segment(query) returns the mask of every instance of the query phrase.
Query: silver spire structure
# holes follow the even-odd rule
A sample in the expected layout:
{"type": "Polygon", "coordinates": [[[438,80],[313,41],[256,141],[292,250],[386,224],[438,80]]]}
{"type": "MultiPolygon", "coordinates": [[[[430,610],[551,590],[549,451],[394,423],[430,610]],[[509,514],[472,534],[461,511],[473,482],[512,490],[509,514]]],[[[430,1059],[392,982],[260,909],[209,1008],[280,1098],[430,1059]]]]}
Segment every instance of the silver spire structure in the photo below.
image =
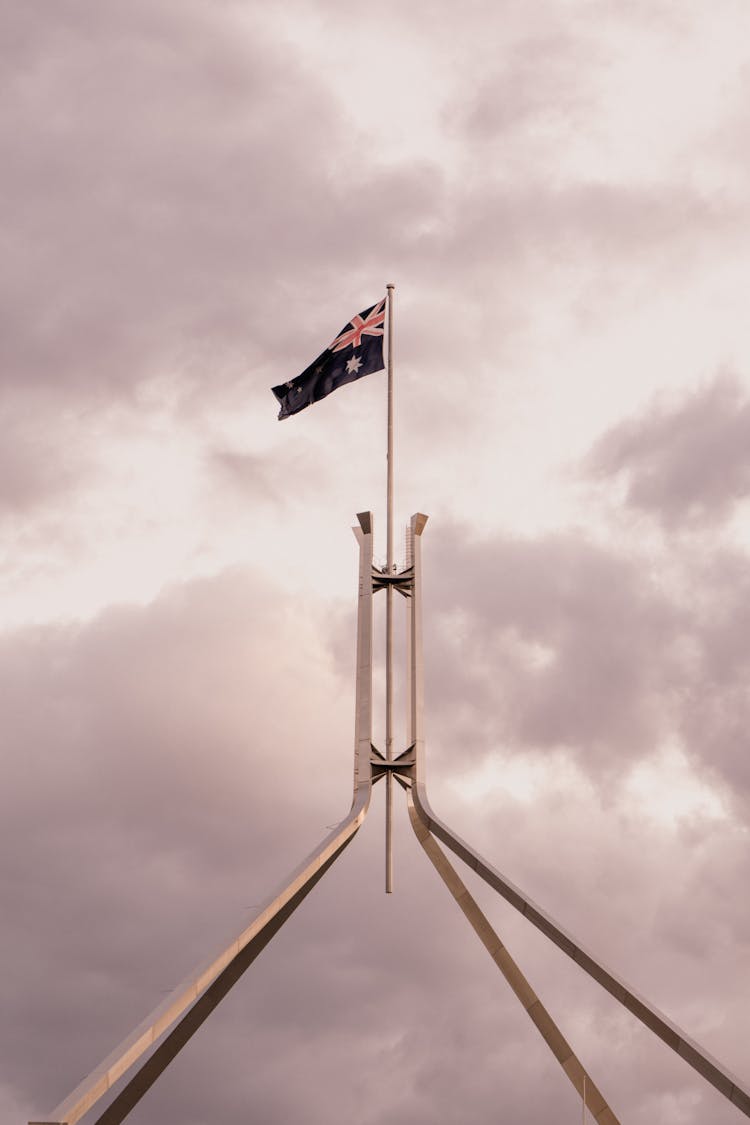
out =
{"type": "Polygon", "coordinates": [[[583,1107],[599,1125],[617,1125],[617,1117],[470,893],[440,845],[444,845],[543,934],[736,1107],[739,1112],[750,1118],[749,1088],[626,983],[435,815],[428,800],[425,775],[424,676],[422,618],[422,535],[428,518],[418,512],[409,521],[407,562],[401,571],[395,570],[391,556],[384,570],[373,566],[373,515],[364,511],[354,529],[359,547],[353,794],[350,812],[267,899],[250,923],[197,968],[45,1118],[28,1125],[74,1125],[84,1117],[94,1125],[120,1125],[171,1062],[353,839],[368,811],[373,785],[385,776],[392,789],[394,781],[406,791],[409,818],[420,843],[437,872],[583,1101],[583,1107]],[[399,754],[384,754],[373,745],[373,596],[384,588],[388,599],[401,594],[408,607],[408,649],[406,673],[408,704],[407,744],[399,754]],[[94,1119],[97,1104],[124,1078],[124,1083],[110,1104],[94,1119]]]}

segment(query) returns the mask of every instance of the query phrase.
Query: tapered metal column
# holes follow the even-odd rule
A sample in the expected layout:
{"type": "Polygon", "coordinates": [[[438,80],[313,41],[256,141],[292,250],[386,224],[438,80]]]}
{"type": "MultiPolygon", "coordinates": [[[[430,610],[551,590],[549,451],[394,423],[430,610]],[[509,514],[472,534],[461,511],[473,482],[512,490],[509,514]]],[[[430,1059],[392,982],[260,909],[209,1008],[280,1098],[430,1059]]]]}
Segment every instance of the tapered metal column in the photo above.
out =
{"type": "Polygon", "coordinates": [[[422,570],[422,534],[428,518],[418,513],[412,517],[410,524],[410,538],[412,573],[409,628],[407,635],[408,661],[408,738],[413,754],[412,785],[407,794],[410,821],[420,843],[472,927],[483,943],[578,1092],[583,1093],[598,1125],[619,1125],[618,1120],[593,1082],[589,1078],[589,1090],[585,1091],[586,1071],[488,921],[422,820],[415,802],[417,787],[424,784],[425,764],[422,570]]]}
{"type": "Polygon", "coordinates": [[[569,1080],[582,1098],[584,1110],[588,1107],[597,1125],[619,1125],[618,1119],[534,990],[432,835],[418,817],[411,791],[407,795],[410,820],[421,845],[446,886],[520,1002],[569,1080]]]}
{"type": "Polygon", "coordinates": [[[429,803],[423,781],[416,780],[412,790],[416,809],[423,824],[493,888],[639,1020],[742,1112],[750,1118],[750,1086],[742,1081],[698,1044],[689,1038],[686,1033],[621,978],[607,967],[506,877],[491,865],[435,815],[429,803]]]}
{"type": "Polygon", "coordinates": [[[410,704],[410,728],[415,758],[410,795],[418,819],[426,830],[440,840],[617,1000],[621,1004],[742,1112],[750,1118],[750,1086],[742,1081],[690,1038],[674,1023],[593,955],[576,939],[435,815],[429,803],[425,782],[424,736],[422,727],[423,701],[421,543],[420,535],[426,516],[412,516],[414,571],[411,605],[410,704]]]}
{"type": "Polygon", "coordinates": [[[354,529],[359,545],[359,573],[353,801],[349,814],[320,844],[265,903],[246,927],[221,947],[220,951],[192,971],[170,995],[47,1116],[29,1125],[75,1125],[147,1053],[155,1049],[148,1060],[141,1065],[112,1104],[99,1119],[100,1125],[119,1125],[296,908],[355,835],[368,810],[372,788],[370,758],[372,730],[372,631],[373,609],[372,568],[373,545],[372,513],[358,514],[359,527],[354,529]]]}
{"type": "Polygon", "coordinates": [[[95,1125],[120,1125],[150,1089],[168,1066],[281,928],[297,907],[327,871],[350,841],[351,835],[318,869],[290,900],[241,952],[225,968],[147,1059],[138,1069],[113,1101],[96,1120],[95,1125]]]}
{"type": "Polygon", "coordinates": [[[425,764],[423,636],[422,613],[422,536],[428,517],[421,513],[415,513],[410,520],[410,533],[411,559],[413,575],[410,602],[410,618],[408,652],[408,743],[414,747],[415,777],[423,777],[425,764]]]}
{"type": "MultiPolygon", "coordinates": [[[[394,474],[393,405],[393,293],[395,285],[387,284],[387,319],[388,329],[387,344],[387,548],[387,572],[390,577],[394,569],[394,530],[393,526],[394,474]]],[[[385,723],[386,761],[391,762],[393,758],[393,588],[389,584],[386,588],[386,706],[385,723]]],[[[392,893],[393,881],[392,829],[393,811],[393,779],[389,770],[386,775],[385,820],[385,893],[392,893]]]]}
{"type": "Polygon", "coordinates": [[[355,730],[354,789],[355,795],[363,784],[369,793],[371,788],[371,776],[372,720],[373,712],[372,689],[373,649],[373,582],[372,578],[373,558],[374,525],[372,512],[357,513],[358,527],[353,528],[359,547],[356,676],[355,697],[355,730]]]}

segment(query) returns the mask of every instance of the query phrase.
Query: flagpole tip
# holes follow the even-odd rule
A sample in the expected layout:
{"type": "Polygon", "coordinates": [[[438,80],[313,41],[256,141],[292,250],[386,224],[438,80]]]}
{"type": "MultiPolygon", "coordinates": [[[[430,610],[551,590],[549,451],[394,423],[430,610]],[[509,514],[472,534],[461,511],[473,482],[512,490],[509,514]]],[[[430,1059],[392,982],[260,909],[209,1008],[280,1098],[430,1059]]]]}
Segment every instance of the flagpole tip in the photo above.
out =
{"type": "Polygon", "coordinates": [[[391,290],[395,289],[395,284],[393,283],[387,283],[386,286],[387,289],[391,290]]]}

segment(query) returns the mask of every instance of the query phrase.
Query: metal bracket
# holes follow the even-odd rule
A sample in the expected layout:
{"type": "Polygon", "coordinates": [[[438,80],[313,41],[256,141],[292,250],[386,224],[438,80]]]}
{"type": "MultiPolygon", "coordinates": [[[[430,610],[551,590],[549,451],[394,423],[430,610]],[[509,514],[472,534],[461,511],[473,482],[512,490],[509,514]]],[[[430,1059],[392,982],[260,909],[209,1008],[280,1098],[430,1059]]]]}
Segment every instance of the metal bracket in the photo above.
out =
{"type": "Polygon", "coordinates": [[[396,589],[403,597],[410,598],[413,590],[414,574],[413,566],[398,573],[390,574],[373,566],[372,571],[372,584],[373,592],[389,588],[396,589]]]}
{"type": "Polygon", "coordinates": [[[373,785],[387,774],[391,774],[405,788],[410,788],[413,780],[415,761],[415,748],[413,744],[394,759],[389,762],[373,744],[370,760],[373,785]]]}

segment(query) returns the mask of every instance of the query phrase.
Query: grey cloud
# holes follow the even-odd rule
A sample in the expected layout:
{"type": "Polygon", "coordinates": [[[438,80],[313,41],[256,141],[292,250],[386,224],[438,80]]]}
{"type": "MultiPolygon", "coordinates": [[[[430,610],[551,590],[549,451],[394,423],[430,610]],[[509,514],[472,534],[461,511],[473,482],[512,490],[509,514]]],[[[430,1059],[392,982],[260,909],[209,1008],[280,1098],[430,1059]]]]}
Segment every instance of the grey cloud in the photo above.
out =
{"type": "Polygon", "coordinates": [[[343,291],[372,291],[372,274],[383,280],[383,261],[396,246],[413,243],[441,193],[439,177],[423,167],[396,169],[374,167],[308,62],[292,46],[268,39],[254,14],[227,3],[209,17],[202,5],[163,2],[118,9],[87,3],[14,5],[5,42],[7,91],[0,114],[3,209],[7,219],[0,290],[2,396],[12,417],[34,417],[33,433],[27,426],[6,438],[3,492],[16,510],[55,497],[70,482],[71,451],[79,448],[74,425],[58,426],[60,409],[105,410],[115,396],[129,398],[134,408],[148,410],[138,396],[144,382],[166,374],[176,376],[180,411],[202,414],[224,385],[245,387],[248,411],[273,409],[268,387],[311,358],[338,326],[324,319],[326,309],[299,302],[299,278],[334,279],[343,291]],[[35,431],[46,431],[41,455],[35,431]]]}
{"type": "Polygon", "coordinates": [[[543,35],[527,38],[500,49],[497,72],[483,81],[469,105],[451,113],[453,127],[482,142],[490,142],[527,127],[532,122],[551,118],[574,119],[577,109],[589,104],[588,84],[596,63],[592,43],[588,41],[582,43],[559,28],[556,33],[549,31],[543,35]],[[586,54],[586,68],[581,68],[581,57],[586,54]]]}
{"type": "Polygon", "coordinates": [[[705,527],[723,522],[750,490],[750,404],[739,380],[727,375],[720,375],[681,403],[673,407],[656,406],[642,416],[618,424],[598,441],[589,458],[588,467],[593,474],[603,477],[622,475],[626,482],[626,501],[630,506],[652,514],[668,529],[683,526],[705,527]]]}
{"type": "MultiPolygon", "coordinates": [[[[508,266],[526,265],[541,256],[548,262],[564,250],[566,263],[578,262],[603,273],[607,271],[609,255],[616,251],[622,268],[650,261],[654,277],[674,272],[675,266],[684,263],[686,253],[697,257],[718,238],[720,246],[728,248],[738,209],[717,207],[710,199],[692,188],[676,185],[654,187],[616,183],[579,181],[560,184],[531,180],[520,190],[498,186],[489,191],[484,184],[474,195],[470,206],[463,206],[460,237],[464,250],[478,251],[480,246],[492,245],[508,266]]],[[[483,255],[485,266],[498,270],[498,263],[483,255]]]]}
{"type": "MultiPolygon", "coordinates": [[[[529,174],[498,190],[480,142],[493,129],[491,84],[482,117],[473,88],[463,106],[468,153],[483,175],[456,188],[432,163],[379,164],[296,47],[270,40],[245,5],[137,1],[126,6],[31,0],[8,9],[8,94],[0,105],[4,213],[12,217],[3,260],[3,385],[14,435],[4,450],[6,503],[28,508],[75,485],[85,452],[75,446],[76,409],[102,410],[117,396],[137,397],[143,380],[177,367],[181,384],[176,412],[198,417],[238,384],[272,421],[271,383],[306,364],[340,324],[311,292],[345,305],[395,264],[421,294],[398,341],[406,375],[429,368],[437,402],[411,418],[432,459],[439,427],[468,421],[530,291],[552,259],[575,271],[582,262],[613,277],[648,263],[660,278],[686,253],[724,245],[738,216],[686,188],[554,183],[529,174]],[[61,433],[54,426],[64,401],[73,419],[61,433]]],[[[49,1108],[288,872],[348,806],[354,657],[352,606],[304,602],[242,570],[166,590],[151,606],[115,608],[87,626],[25,629],[0,643],[0,687],[4,734],[0,866],[3,886],[0,1113],[19,1120],[49,1108]]],[[[691,592],[666,591],[654,564],[595,545],[581,532],[519,540],[499,533],[482,542],[434,521],[425,538],[429,760],[442,815],[729,1065],[742,1072],[750,1027],[739,981],[747,955],[745,814],[748,644],[746,557],[719,552],[707,567],[701,541],[684,561],[691,592]],[[631,810],[622,783],[630,765],[676,733],[699,775],[735,801],[725,822],[690,815],[672,835],[631,810]],[[582,792],[548,791],[524,804],[501,791],[468,805],[451,795],[450,782],[510,749],[519,760],[555,767],[569,755],[585,780],[582,792]]],[[[379,791],[366,828],[131,1120],[223,1125],[240,1120],[407,1122],[579,1120],[581,1108],[419,852],[397,806],[397,895],[382,896],[382,809],[379,791]]],[[[473,888],[618,1110],[633,1125],[680,1116],[682,1125],[728,1125],[737,1115],[508,910],[473,888]]],[[[254,453],[208,449],[209,489],[230,479],[258,503],[269,480],[254,453]]],[[[309,447],[275,462],[312,488],[329,472],[309,447]]],[[[557,58],[547,96],[585,109],[563,56],[557,58]]],[[[639,472],[653,452],[637,443],[616,472],[639,472]]],[[[516,106],[532,118],[544,109],[527,83],[516,106]]],[[[462,25],[470,9],[484,33],[487,10],[474,3],[449,17],[462,25]]],[[[414,32],[436,16],[423,5],[414,32]]],[[[536,44],[538,73],[548,47],[536,44]]]]}
{"type": "MultiPolygon", "coordinates": [[[[499,537],[484,542],[468,541],[460,529],[442,533],[434,549],[441,558],[451,558],[451,567],[438,571],[430,597],[434,600],[441,662],[435,673],[441,685],[439,699],[465,709],[468,701],[482,723],[475,726],[472,742],[476,753],[518,742],[530,748],[569,746],[586,753],[590,770],[607,770],[653,748],[663,731],[663,697],[677,666],[676,646],[681,630],[680,613],[661,598],[637,567],[571,533],[531,542],[499,537]]],[[[465,754],[472,750],[463,731],[465,754]]]]}
{"type": "Polygon", "coordinates": [[[0,409],[0,515],[27,512],[47,501],[57,499],[80,481],[90,467],[90,460],[78,437],[76,420],[68,415],[59,399],[54,408],[48,399],[40,403],[37,396],[30,395],[19,400],[7,400],[0,409]],[[52,432],[49,427],[50,414],[54,415],[56,424],[52,432]]]}
{"type": "MultiPolygon", "coordinates": [[[[223,938],[320,837],[347,805],[352,708],[353,616],[349,614],[350,658],[336,671],[329,636],[330,607],[306,605],[239,571],[168,590],[151,607],[112,609],[88,626],[26,630],[4,640],[0,657],[5,732],[2,838],[4,956],[14,969],[3,981],[3,1078],[8,1102],[46,1110],[188,970],[223,938]]],[[[382,896],[382,812],[380,794],[360,836],[132,1116],[134,1121],[229,1122],[251,1113],[272,1122],[302,1119],[321,1125],[334,1114],[416,1123],[493,1118],[500,1098],[512,1118],[536,1123],[580,1108],[547,1052],[430,869],[397,806],[397,895],[382,896]]],[[[650,922],[675,856],[662,847],[657,863],[642,858],[658,847],[659,834],[642,824],[634,848],[631,828],[589,797],[543,798],[532,812],[498,793],[475,823],[464,827],[460,807],[440,810],[536,896],[645,988],[679,1006],[681,973],[692,972],[690,994],[696,1005],[729,994],[744,939],[738,911],[727,909],[726,879],[743,877],[746,858],[704,827],[701,848],[688,849],[656,932],[650,922]],[[711,934],[720,909],[723,959],[716,964],[711,934]],[[591,910],[591,894],[606,898],[606,909],[591,910]],[[686,947],[681,935],[689,924],[695,939],[686,947]],[[679,955],[678,970],[668,969],[671,950],[679,955]],[[644,908],[631,918],[634,893],[644,908]]],[[[485,908],[625,1118],[645,1125],[662,1101],[692,1091],[687,1123],[733,1120],[722,1103],[662,1050],[649,1048],[571,964],[532,935],[502,902],[485,908]]],[[[511,549],[504,556],[508,596],[495,592],[493,612],[536,634],[549,606],[534,604],[533,551],[510,563],[511,549]]],[[[482,575],[446,536],[441,542],[469,581],[482,575]]],[[[428,695],[431,725],[446,715],[433,667],[428,695]]],[[[578,606],[581,595],[565,571],[554,594],[578,606]]],[[[590,586],[605,562],[590,557],[583,564],[590,586]]],[[[343,647],[344,622],[338,618],[335,644],[343,647]]],[[[501,555],[486,551],[490,574],[501,555]]],[[[707,1042],[720,1055],[721,1033],[707,1042]]]]}
{"type": "Polygon", "coordinates": [[[555,535],[526,541],[498,535],[479,542],[459,527],[436,531],[426,542],[428,671],[433,686],[432,743],[439,762],[459,761],[463,771],[494,755],[521,754],[539,762],[554,754],[571,754],[604,794],[639,761],[648,761],[658,748],[677,739],[701,777],[714,783],[739,810],[747,810],[750,787],[744,731],[750,714],[747,674],[749,655],[747,558],[718,550],[707,568],[700,547],[689,563],[683,551],[684,585],[681,591],[661,574],[657,559],[646,562],[588,542],[584,534],[555,535]]]}
{"type": "MultiPolygon", "coordinates": [[[[224,935],[211,919],[227,893],[233,906],[227,917],[240,917],[284,873],[283,847],[275,836],[296,802],[275,789],[273,758],[281,753],[289,769],[321,745],[338,745],[336,707],[327,707],[322,744],[315,733],[318,696],[337,696],[313,632],[305,639],[307,611],[266,595],[262,586],[239,574],[174,592],[149,610],[113,610],[87,629],[37,629],[5,639],[2,646],[5,792],[3,819],[8,846],[4,848],[5,944],[14,946],[16,973],[4,995],[3,1014],[26,1012],[28,1037],[3,1020],[4,1057],[13,1057],[18,1091],[52,1098],[56,1072],[74,1074],[98,1053],[102,1033],[116,1043],[118,1020],[134,1020],[151,995],[179,980],[160,939],[186,903],[196,933],[180,938],[182,972],[224,935]],[[69,1038],[41,1061],[34,1005],[46,1001],[32,983],[40,972],[50,992],[52,1030],[111,1004],[103,1031],[81,1019],[80,1038],[69,1038]],[[163,951],[146,975],[140,959],[157,946],[163,951]],[[311,666],[303,684],[296,675],[297,661],[311,666]],[[276,801],[284,807],[282,819],[274,814],[276,801]],[[256,856],[249,872],[244,856],[256,856]],[[120,1001],[132,986],[133,1000],[120,1001]]],[[[298,811],[301,832],[290,831],[286,866],[292,866],[304,846],[305,828],[312,843],[337,809],[318,805],[314,778],[298,811]]]]}
{"type": "Polygon", "coordinates": [[[279,300],[289,268],[353,270],[351,251],[366,216],[369,242],[401,238],[405,218],[424,213],[431,189],[422,172],[366,174],[361,157],[345,176],[350,143],[341,113],[293,49],[265,40],[254,17],[243,23],[238,10],[227,4],[220,20],[208,19],[201,5],[134,5],[119,14],[95,5],[74,5],[32,23],[27,49],[8,59],[13,72],[3,122],[5,207],[12,220],[5,260],[5,369],[16,378],[67,380],[74,385],[127,387],[210,340],[222,350],[241,344],[246,363],[272,342],[279,355],[279,320],[266,315],[279,300]]]}
{"type": "Polygon", "coordinates": [[[211,456],[211,461],[222,481],[229,481],[242,493],[258,501],[268,500],[277,501],[280,495],[270,482],[264,459],[251,453],[242,453],[232,450],[215,450],[211,456]]]}
{"type": "MultiPolygon", "coordinates": [[[[8,365],[19,364],[27,378],[36,378],[53,364],[56,378],[92,381],[99,385],[142,377],[191,337],[226,327],[227,316],[239,321],[239,306],[249,303],[237,277],[262,239],[264,207],[276,176],[296,176],[294,145],[279,149],[270,143],[294,108],[272,54],[224,21],[211,25],[194,5],[188,19],[173,6],[135,6],[112,21],[102,13],[88,26],[67,27],[63,17],[38,30],[33,59],[18,76],[4,140],[12,175],[6,182],[9,210],[15,219],[8,276],[20,306],[8,340],[8,365]],[[62,34],[66,50],[55,49],[62,34]]],[[[332,110],[310,89],[309,145],[314,146],[325,119],[332,128],[332,110]]],[[[76,6],[81,19],[92,5],[76,6]]]]}
{"type": "MultiPolygon", "coordinates": [[[[394,270],[425,294],[418,352],[404,336],[403,360],[449,374],[453,401],[468,402],[459,381],[492,379],[519,325],[519,296],[556,255],[603,270],[613,252],[642,268],[645,253],[656,269],[668,268],[688,240],[726,231],[737,218],[687,189],[640,188],[611,184],[553,184],[541,176],[499,189],[488,166],[479,183],[462,178],[456,187],[437,162],[406,160],[396,166],[379,162],[321,82],[305,53],[265,33],[256,14],[227,3],[209,20],[203,5],[162,3],[117,10],[88,3],[14,6],[8,50],[9,92],[0,111],[4,205],[9,221],[1,287],[4,393],[25,407],[31,385],[50,397],[64,389],[72,402],[103,405],[114,395],[133,396],[145,380],[176,371],[183,385],[182,410],[200,413],[224,385],[246,387],[248,411],[268,409],[268,387],[316,353],[332,330],[327,309],[299,300],[300,287],[340,292],[347,308],[353,291],[368,293],[394,270]],[[463,325],[484,324],[492,315],[493,348],[467,363],[465,345],[475,354],[475,340],[463,325]],[[437,315],[448,303],[433,296],[436,278],[451,277],[450,319],[437,315]],[[487,286],[492,308],[476,297],[487,286]]],[[[510,52],[514,66],[544,72],[549,54],[556,60],[551,86],[566,85],[576,46],[564,37],[557,48],[544,38],[524,41],[510,52]]],[[[442,392],[424,408],[430,430],[442,427],[447,402],[442,392]]],[[[51,425],[49,463],[56,472],[64,458],[51,425]]],[[[38,405],[50,425],[57,405],[38,405]]],[[[29,446],[24,475],[37,473],[29,446]]]]}

